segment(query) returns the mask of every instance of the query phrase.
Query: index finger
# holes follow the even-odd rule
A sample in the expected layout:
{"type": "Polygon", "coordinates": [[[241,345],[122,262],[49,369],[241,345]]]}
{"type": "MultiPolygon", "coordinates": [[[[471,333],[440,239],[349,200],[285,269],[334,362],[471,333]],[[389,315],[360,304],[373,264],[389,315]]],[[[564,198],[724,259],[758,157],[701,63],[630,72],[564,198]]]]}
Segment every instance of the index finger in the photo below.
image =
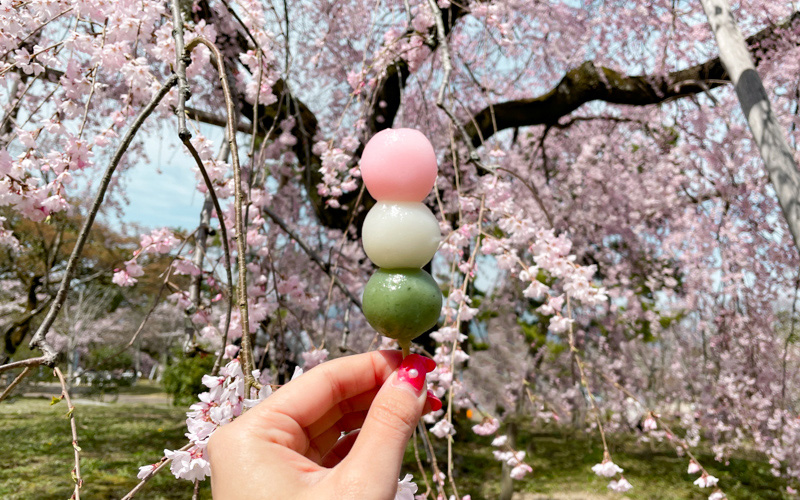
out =
{"type": "Polygon", "coordinates": [[[273,411],[289,417],[301,427],[307,427],[326,414],[328,410],[345,400],[380,386],[402,362],[402,353],[397,349],[371,352],[339,358],[320,365],[280,388],[262,403],[249,410],[243,417],[253,418],[265,417],[273,411]]]}

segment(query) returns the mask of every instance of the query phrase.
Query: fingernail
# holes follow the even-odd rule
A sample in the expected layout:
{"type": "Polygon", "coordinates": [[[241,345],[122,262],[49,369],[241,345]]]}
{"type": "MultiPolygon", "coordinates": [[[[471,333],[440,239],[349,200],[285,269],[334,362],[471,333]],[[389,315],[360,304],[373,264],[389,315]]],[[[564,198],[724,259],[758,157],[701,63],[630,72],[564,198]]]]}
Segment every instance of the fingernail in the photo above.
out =
{"type": "Polygon", "coordinates": [[[429,390],[427,392],[427,400],[430,405],[432,413],[433,412],[440,410],[443,406],[442,402],[439,398],[434,395],[433,391],[429,390]]]}
{"type": "Polygon", "coordinates": [[[413,388],[416,394],[421,394],[425,383],[425,374],[435,368],[435,363],[431,360],[417,354],[410,354],[404,358],[397,372],[397,380],[401,383],[407,384],[413,388]]]}

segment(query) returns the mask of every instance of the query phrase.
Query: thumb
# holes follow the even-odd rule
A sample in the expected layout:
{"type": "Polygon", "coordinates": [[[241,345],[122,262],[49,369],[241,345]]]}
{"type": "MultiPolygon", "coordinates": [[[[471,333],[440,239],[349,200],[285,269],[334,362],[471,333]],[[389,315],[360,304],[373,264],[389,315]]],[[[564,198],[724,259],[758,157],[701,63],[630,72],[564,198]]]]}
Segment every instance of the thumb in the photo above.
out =
{"type": "MultiPolygon", "coordinates": [[[[393,498],[405,450],[422,413],[427,397],[425,375],[436,367],[434,360],[415,354],[410,354],[404,358],[397,371],[390,376],[375,397],[356,441],[347,457],[340,464],[341,472],[353,482],[358,483],[357,477],[369,478],[369,485],[392,494],[387,498],[393,498]]],[[[384,497],[376,491],[375,499],[384,497]]]]}

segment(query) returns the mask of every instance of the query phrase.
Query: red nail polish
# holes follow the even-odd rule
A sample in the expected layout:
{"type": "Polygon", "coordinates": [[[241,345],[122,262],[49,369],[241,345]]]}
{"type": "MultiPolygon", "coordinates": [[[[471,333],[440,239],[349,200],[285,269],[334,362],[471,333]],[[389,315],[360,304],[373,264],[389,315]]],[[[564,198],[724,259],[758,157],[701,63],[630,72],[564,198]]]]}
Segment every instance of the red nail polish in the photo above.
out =
{"type": "Polygon", "coordinates": [[[417,354],[410,354],[404,358],[397,372],[397,379],[408,384],[415,389],[416,394],[421,394],[425,383],[425,376],[427,372],[431,371],[430,364],[426,361],[433,361],[417,354]]]}
{"type": "Polygon", "coordinates": [[[435,361],[427,357],[421,356],[422,359],[425,364],[426,372],[430,372],[436,369],[437,365],[435,361]]]}
{"type": "Polygon", "coordinates": [[[427,390],[427,399],[430,405],[432,413],[439,410],[443,407],[442,401],[437,398],[431,390],[427,390]]]}

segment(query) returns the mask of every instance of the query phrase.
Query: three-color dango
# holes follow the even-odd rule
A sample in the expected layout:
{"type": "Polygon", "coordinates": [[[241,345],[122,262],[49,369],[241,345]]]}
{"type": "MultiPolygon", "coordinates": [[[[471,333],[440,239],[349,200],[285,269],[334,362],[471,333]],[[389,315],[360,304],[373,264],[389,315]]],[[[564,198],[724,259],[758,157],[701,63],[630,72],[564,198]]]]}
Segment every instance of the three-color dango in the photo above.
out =
{"type": "Polygon", "coordinates": [[[441,291],[432,276],[422,269],[433,257],[442,238],[437,219],[423,202],[434,185],[437,173],[436,155],[431,144],[423,134],[415,129],[385,129],[378,133],[367,143],[361,157],[361,174],[367,189],[377,203],[367,215],[362,228],[362,242],[368,258],[380,268],[370,279],[365,288],[362,303],[366,320],[381,334],[396,340],[407,355],[411,341],[437,323],[442,305],[441,291]]]}

